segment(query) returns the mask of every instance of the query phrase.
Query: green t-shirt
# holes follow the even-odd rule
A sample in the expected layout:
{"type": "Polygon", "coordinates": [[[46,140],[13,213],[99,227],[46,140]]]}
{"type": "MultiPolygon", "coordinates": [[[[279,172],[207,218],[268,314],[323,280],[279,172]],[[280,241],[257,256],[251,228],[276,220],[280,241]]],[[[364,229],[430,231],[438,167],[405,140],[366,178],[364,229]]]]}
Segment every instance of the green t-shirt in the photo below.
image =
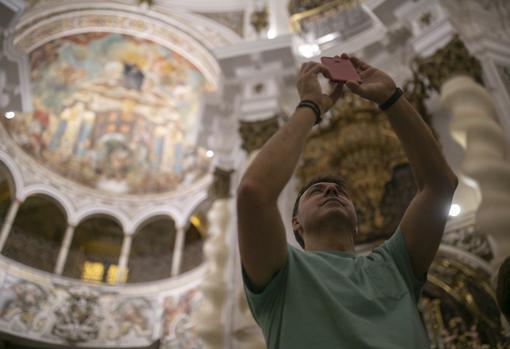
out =
{"type": "Polygon", "coordinates": [[[355,256],[353,252],[335,251],[303,251],[289,245],[287,262],[260,293],[254,292],[244,271],[243,278],[249,306],[253,315],[263,332],[269,349],[362,349],[366,348],[389,349],[414,349],[431,348],[416,306],[424,282],[416,279],[411,268],[410,261],[400,229],[398,227],[396,233],[367,256],[355,256]]]}

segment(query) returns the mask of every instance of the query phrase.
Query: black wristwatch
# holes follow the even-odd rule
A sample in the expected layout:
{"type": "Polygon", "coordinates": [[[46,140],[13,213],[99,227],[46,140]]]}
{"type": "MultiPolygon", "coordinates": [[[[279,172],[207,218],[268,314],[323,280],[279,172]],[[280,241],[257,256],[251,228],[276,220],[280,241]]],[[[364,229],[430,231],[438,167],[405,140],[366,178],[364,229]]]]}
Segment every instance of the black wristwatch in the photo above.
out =
{"type": "Polygon", "coordinates": [[[322,121],[320,108],[318,104],[316,102],[309,100],[302,100],[298,105],[296,108],[306,107],[312,109],[312,110],[314,113],[316,118],[315,123],[315,125],[319,124],[322,121]]]}
{"type": "Polygon", "coordinates": [[[389,108],[402,96],[403,92],[399,87],[396,87],[394,92],[387,100],[380,104],[379,103],[379,108],[383,111],[387,110],[389,108]]]}

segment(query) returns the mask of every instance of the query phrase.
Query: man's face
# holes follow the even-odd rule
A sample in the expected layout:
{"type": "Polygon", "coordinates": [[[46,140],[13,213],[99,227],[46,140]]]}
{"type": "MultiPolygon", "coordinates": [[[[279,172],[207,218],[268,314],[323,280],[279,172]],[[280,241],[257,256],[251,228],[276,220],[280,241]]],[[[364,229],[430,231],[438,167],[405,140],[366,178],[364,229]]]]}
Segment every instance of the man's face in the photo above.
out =
{"type": "Polygon", "coordinates": [[[336,183],[324,182],[319,182],[309,187],[300,198],[298,210],[296,217],[302,227],[306,231],[310,231],[324,224],[336,224],[340,222],[348,227],[350,227],[353,232],[357,224],[357,218],[355,208],[351,200],[345,187],[336,183]]]}

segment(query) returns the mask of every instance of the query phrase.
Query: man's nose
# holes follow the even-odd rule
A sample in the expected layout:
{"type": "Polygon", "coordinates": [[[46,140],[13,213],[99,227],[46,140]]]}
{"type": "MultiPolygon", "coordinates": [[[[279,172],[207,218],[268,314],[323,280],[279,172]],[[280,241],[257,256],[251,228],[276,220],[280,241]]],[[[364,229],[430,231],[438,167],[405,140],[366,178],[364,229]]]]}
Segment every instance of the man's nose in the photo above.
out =
{"type": "Polygon", "coordinates": [[[338,195],[339,193],[337,187],[334,185],[329,185],[326,187],[325,194],[326,195],[338,195]]]}

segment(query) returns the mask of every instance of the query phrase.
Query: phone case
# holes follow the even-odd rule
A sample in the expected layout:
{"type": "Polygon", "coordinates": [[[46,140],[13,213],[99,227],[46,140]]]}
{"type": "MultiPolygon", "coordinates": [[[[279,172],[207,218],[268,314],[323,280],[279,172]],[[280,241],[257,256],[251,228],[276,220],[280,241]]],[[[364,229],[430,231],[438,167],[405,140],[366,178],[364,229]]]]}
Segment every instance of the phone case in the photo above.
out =
{"type": "Polygon", "coordinates": [[[349,80],[360,81],[360,78],[350,60],[346,58],[336,57],[321,57],[321,62],[326,66],[329,71],[331,76],[330,80],[337,82],[344,82],[349,80]]]}

